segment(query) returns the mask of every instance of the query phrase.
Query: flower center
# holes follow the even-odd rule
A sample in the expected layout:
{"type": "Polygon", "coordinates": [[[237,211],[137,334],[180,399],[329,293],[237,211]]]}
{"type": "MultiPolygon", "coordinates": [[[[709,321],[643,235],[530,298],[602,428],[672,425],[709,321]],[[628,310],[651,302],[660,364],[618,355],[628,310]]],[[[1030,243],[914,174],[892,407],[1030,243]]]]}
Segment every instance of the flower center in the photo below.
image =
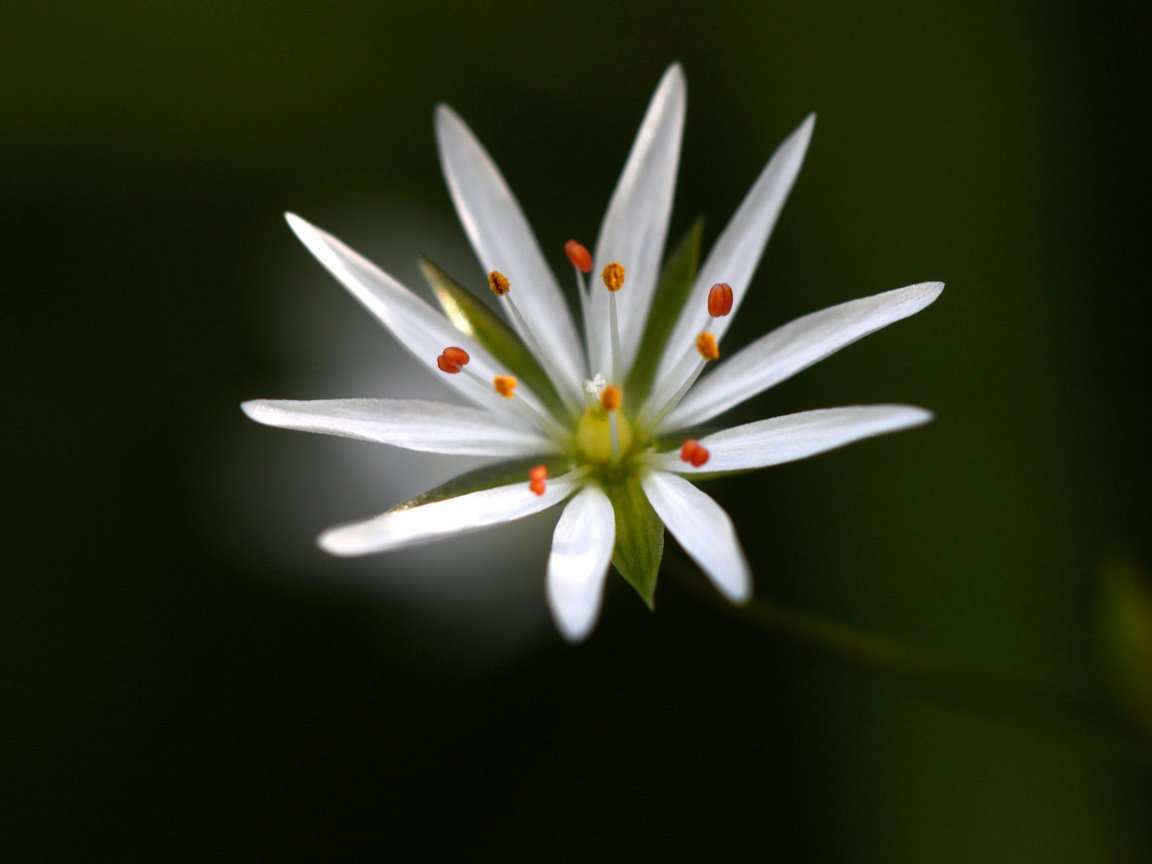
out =
{"type": "Polygon", "coordinates": [[[630,451],[635,440],[632,425],[620,410],[622,403],[622,394],[619,388],[607,383],[598,393],[599,399],[587,407],[577,426],[576,445],[582,459],[586,462],[600,464],[620,462],[621,458],[630,451]]]}

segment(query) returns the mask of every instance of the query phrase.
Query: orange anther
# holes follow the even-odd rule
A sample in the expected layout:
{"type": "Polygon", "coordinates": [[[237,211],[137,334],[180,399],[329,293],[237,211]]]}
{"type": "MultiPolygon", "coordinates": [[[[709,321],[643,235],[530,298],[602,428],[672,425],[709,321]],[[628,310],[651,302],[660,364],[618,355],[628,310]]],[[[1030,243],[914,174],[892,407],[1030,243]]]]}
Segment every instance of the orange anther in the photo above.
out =
{"type": "Polygon", "coordinates": [[[698,352],[703,359],[710,362],[718,359],[720,355],[716,339],[713,333],[707,332],[701,332],[696,339],[696,347],[698,352]]]}
{"type": "Polygon", "coordinates": [[[693,439],[688,439],[682,445],[680,452],[680,456],[681,460],[692,465],[694,467],[698,468],[706,464],[710,457],[710,452],[693,439]]]}
{"type": "Polygon", "coordinates": [[[436,359],[438,367],[441,371],[450,374],[456,374],[461,372],[463,366],[467,365],[470,361],[470,357],[464,349],[452,346],[445,349],[436,359]]]}
{"type": "Polygon", "coordinates": [[[574,267],[581,272],[586,274],[590,272],[593,265],[592,257],[587,248],[575,240],[568,240],[564,247],[567,256],[574,267]]]}
{"type": "Polygon", "coordinates": [[[716,283],[710,290],[708,297],[708,312],[711,317],[722,317],[728,315],[733,307],[733,292],[731,286],[727,283],[716,283]]]}
{"type": "Polygon", "coordinates": [[[489,288],[495,295],[502,296],[510,291],[510,283],[507,277],[503,274],[496,270],[490,272],[488,279],[489,288]]]}
{"type": "Polygon", "coordinates": [[[530,468],[529,475],[530,480],[529,487],[532,492],[538,496],[542,496],[545,492],[546,488],[546,479],[548,474],[547,467],[542,464],[530,468]]]}
{"type": "Polygon", "coordinates": [[[494,388],[500,395],[511,399],[514,395],[514,391],[517,384],[517,378],[510,376],[496,375],[493,381],[494,388]]]}
{"type": "Polygon", "coordinates": [[[601,405],[604,410],[610,412],[617,411],[622,403],[622,394],[619,388],[613,385],[607,385],[601,393],[600,398],[601,405]]]}
{"type": "Polygon", "coordinates": [[[612,262],[605,267],[602,273],[602,278],[609,291],[615,292],[620,290],[624,283],[626,270],[620,262],[612,262]]]}

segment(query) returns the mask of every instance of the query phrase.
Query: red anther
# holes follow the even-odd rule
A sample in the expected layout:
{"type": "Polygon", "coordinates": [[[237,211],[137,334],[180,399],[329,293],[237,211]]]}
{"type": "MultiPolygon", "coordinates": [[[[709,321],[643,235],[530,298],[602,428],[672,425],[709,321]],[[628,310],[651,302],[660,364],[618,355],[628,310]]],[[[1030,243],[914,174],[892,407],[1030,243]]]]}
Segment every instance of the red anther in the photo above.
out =
{"type": "Polygon", "coordinates": [[[546,465],[541,464],[530,468],[529,473],[530,482],[529,485],[529,490],[538,496],[542,496],[545,492],[546,488],[546,478],[548,473],[546,465]]]}
{"type": "Polygon", "coordinates": [[[688,439],[682,445],[680,452],[680,456],[681,460],[692,465],[694,467],[698,468],[706,464],[710,457],[710,452],[693,439],[688,439]]]}
{"type": "Polygon", "coordinates": [[[467,365],[470,361],[470,357],[464,349],[452,346],[445,349],[436,359],[438,367],[441,371],[450,374],[456,374],[461,372],[463,366],[467,365]]]}
{"type": "Polygon", "coordinates": [[[592,257],[587,248],[575,240],[570,240],[565,243],[564,248],[568,258],[574,267],[581,272],[586,274],[591,271],[593,264],[592,257]]]}
{"type": "Polygon", "coordinates": [[[731,286],[727,283],[716,283],[710,290],[708,297],[708,314],[714,318],[728,315],[733,307],[733,292],[731,286]]]}

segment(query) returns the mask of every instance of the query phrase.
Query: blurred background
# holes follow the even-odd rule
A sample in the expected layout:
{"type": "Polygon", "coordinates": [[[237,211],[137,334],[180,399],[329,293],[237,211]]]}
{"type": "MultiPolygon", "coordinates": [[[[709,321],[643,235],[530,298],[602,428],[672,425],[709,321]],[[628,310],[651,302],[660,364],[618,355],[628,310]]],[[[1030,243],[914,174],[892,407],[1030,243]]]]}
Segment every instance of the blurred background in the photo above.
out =
{"type": "Polygon", "coordinates": [[[591,242],[652,90],[669,61],[685,64],[690,100],[672,238],[703,213],[710,244],[778,142],[812,109],[819,117],[813,144],[729,344],[830,304],[933,278],[949,283],[937,304],[764,394],[734,420],[854,402],[912,402],[938,413],[932,426],[708,487],[733,514],[755,570],[757,596],[903,640],[966,668],[1023,678],[1063,693],[1104,698],[1095,646],[1097,571],[1111,555],[1151,563],[1146,342],[1149,145],[1145,7],[1129,2],[771,2],[547,3],[247,2],[7,3],[0,12],[0,283],[4,287],[5,483],[0,845],[10,861],[504,860],[508,861],[1127,862],[1152,860],[1149,772],[1083,742],[928,703],[893,685],[765,637],[699,596],[702,580],[671,545],[654,615],[614,576],[597,632],[578,649],[562,643],[547,618],[542,571],[555,514],[411,553],[332,561],[313,545],[321,528],[377,512],[451,475],[440,463],[372,445],[256,427],[237,408],[243,398],[438,394],[376,325],[308,255],[280,219],[289,208],[331,231],[413,286],[421,253],[475,285],[482,276],[452,212],[436,160],[430,113],[445,100],[468,120],[504,171],[558,270],[569,236],[591,242]]]}

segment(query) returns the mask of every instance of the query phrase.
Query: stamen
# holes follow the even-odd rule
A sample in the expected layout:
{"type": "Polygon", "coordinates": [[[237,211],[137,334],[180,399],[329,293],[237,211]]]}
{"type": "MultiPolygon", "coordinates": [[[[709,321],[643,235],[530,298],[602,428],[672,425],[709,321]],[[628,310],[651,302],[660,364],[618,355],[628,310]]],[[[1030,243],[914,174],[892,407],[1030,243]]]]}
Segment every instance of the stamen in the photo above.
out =
{"type": "Polygon", "coordinates": [[[606,287],[612,292],[619,291],[623,286],[626,273],[625,269],[620,262],[612,262],[606,266],[602,272],[602,278],[606,287]]]}
{"type": "Polygon", "coordinates": [[[507,277],[496,269],[489,273],[489,287],[492,292],[498,296],[505,296],[510,290],[510,283],[507,277]]]}
{"type": "MultiPolygon", "coordinates": [[[[565,252],[573,266],[581,312],[581,316],[585,326],[586,340],[590,340],[590,300],[587,282],[585,276],[591,271],[593,264],[592,258],[586,247],[575,240],[569,240],[565,245],[565,252]]],[[[586,341],[586,348],[590,355],[592,349],[590,341],[586,341]]]]}
{"type": "Polygon", "coordinates": [[[515,394],[514,392],[517,385],[517,379],[512,376],[496,375],[493,380],[494,389],[502,396],[511,399],[515,394]]]}
{"type": "Polygon", "coordinates": [[[441,371],[447,374],[457,374],[461,372],[464,366],[470,362],[470,357],[464,349],[453,346],[445,349],[436,359],[438,367],[441,371]]]}
{"type": "Polygon", "coordinates": [[[683,442],[680,452],[680,456],[681,460],[692,465],[694,467],[698,468],[706,464],[710,457],[710,452],[693,439],[688,439],[683,442]]]}
{"type": "Polygon", "coordinates": [[[704,331],[697,336],[695,345],[700,358],[692,372],[689,376],[668,401],[654,415],[649,424],[654,430],[664,418],[684,397],[698,379],[707,364],[719,358],[719,351],[716,337],[708,331],[704,331]]]}
{"type": "Polygon", "coordinates": [[[705,362],[716,361],[719,357],[719,351],[716,338],[712,333],[706,331],[701,333],[697,336],[696,343],[696,349],[705,362]]]}
{"type": "Polygon", "coordinates": [[[728,316],[732,309],[734,300],[732,288],[728,283],[716,283],[710,290],[708,297],[708,313],[713,318],[728,316]]]}
{"type": "MultiPolygon", "coordinates": [[[[530,350],[540,361],[556,381],[560,378],[550,362],[551,355],[543,351],[535,335],[510,294],[510,280],[498,270],[494,270],[489,273],[488,282],[490,290],[505,302],[514,324],[530,350]]],[[[577,410],[577,406],[564,388],[559,389],[561,398],[570,409],[577,410]]]]}
{"type": "Polygon", "coordinates": [[[546,488],[546,479],[548,475],[547,466],[540,464],[530,469],[528,473],[530,481],[529,486],[530,490],[538,496],[542,496],[545,492],[546,488]]]}
{"type": "Polygon", "coordinates": [[[609,292],[609,300],[612,376],[616,380],[621,380],[621,371],[620,364],[622,355],[616,299],[616,294],[623,286],[625,278],[625,269],[620,262],[612,262],[605,267],[602,273],[602,279],[609,292]]]}
{"type": "Polygon", "coordinates": [[[564,248],[568,258],[574,267],[583,274],[587,274],[591,271],[593,264],[592,257],[587,248],[575,240],[570,240],[565,243],[564,248]]]}
{"type": "Polygon", "coordinates": [[[606,385],[600,394],[601,407],[608,412],[613,412],[619,409],[622,402],[622,394],[619,388],[613,385],[606,385]]]}

